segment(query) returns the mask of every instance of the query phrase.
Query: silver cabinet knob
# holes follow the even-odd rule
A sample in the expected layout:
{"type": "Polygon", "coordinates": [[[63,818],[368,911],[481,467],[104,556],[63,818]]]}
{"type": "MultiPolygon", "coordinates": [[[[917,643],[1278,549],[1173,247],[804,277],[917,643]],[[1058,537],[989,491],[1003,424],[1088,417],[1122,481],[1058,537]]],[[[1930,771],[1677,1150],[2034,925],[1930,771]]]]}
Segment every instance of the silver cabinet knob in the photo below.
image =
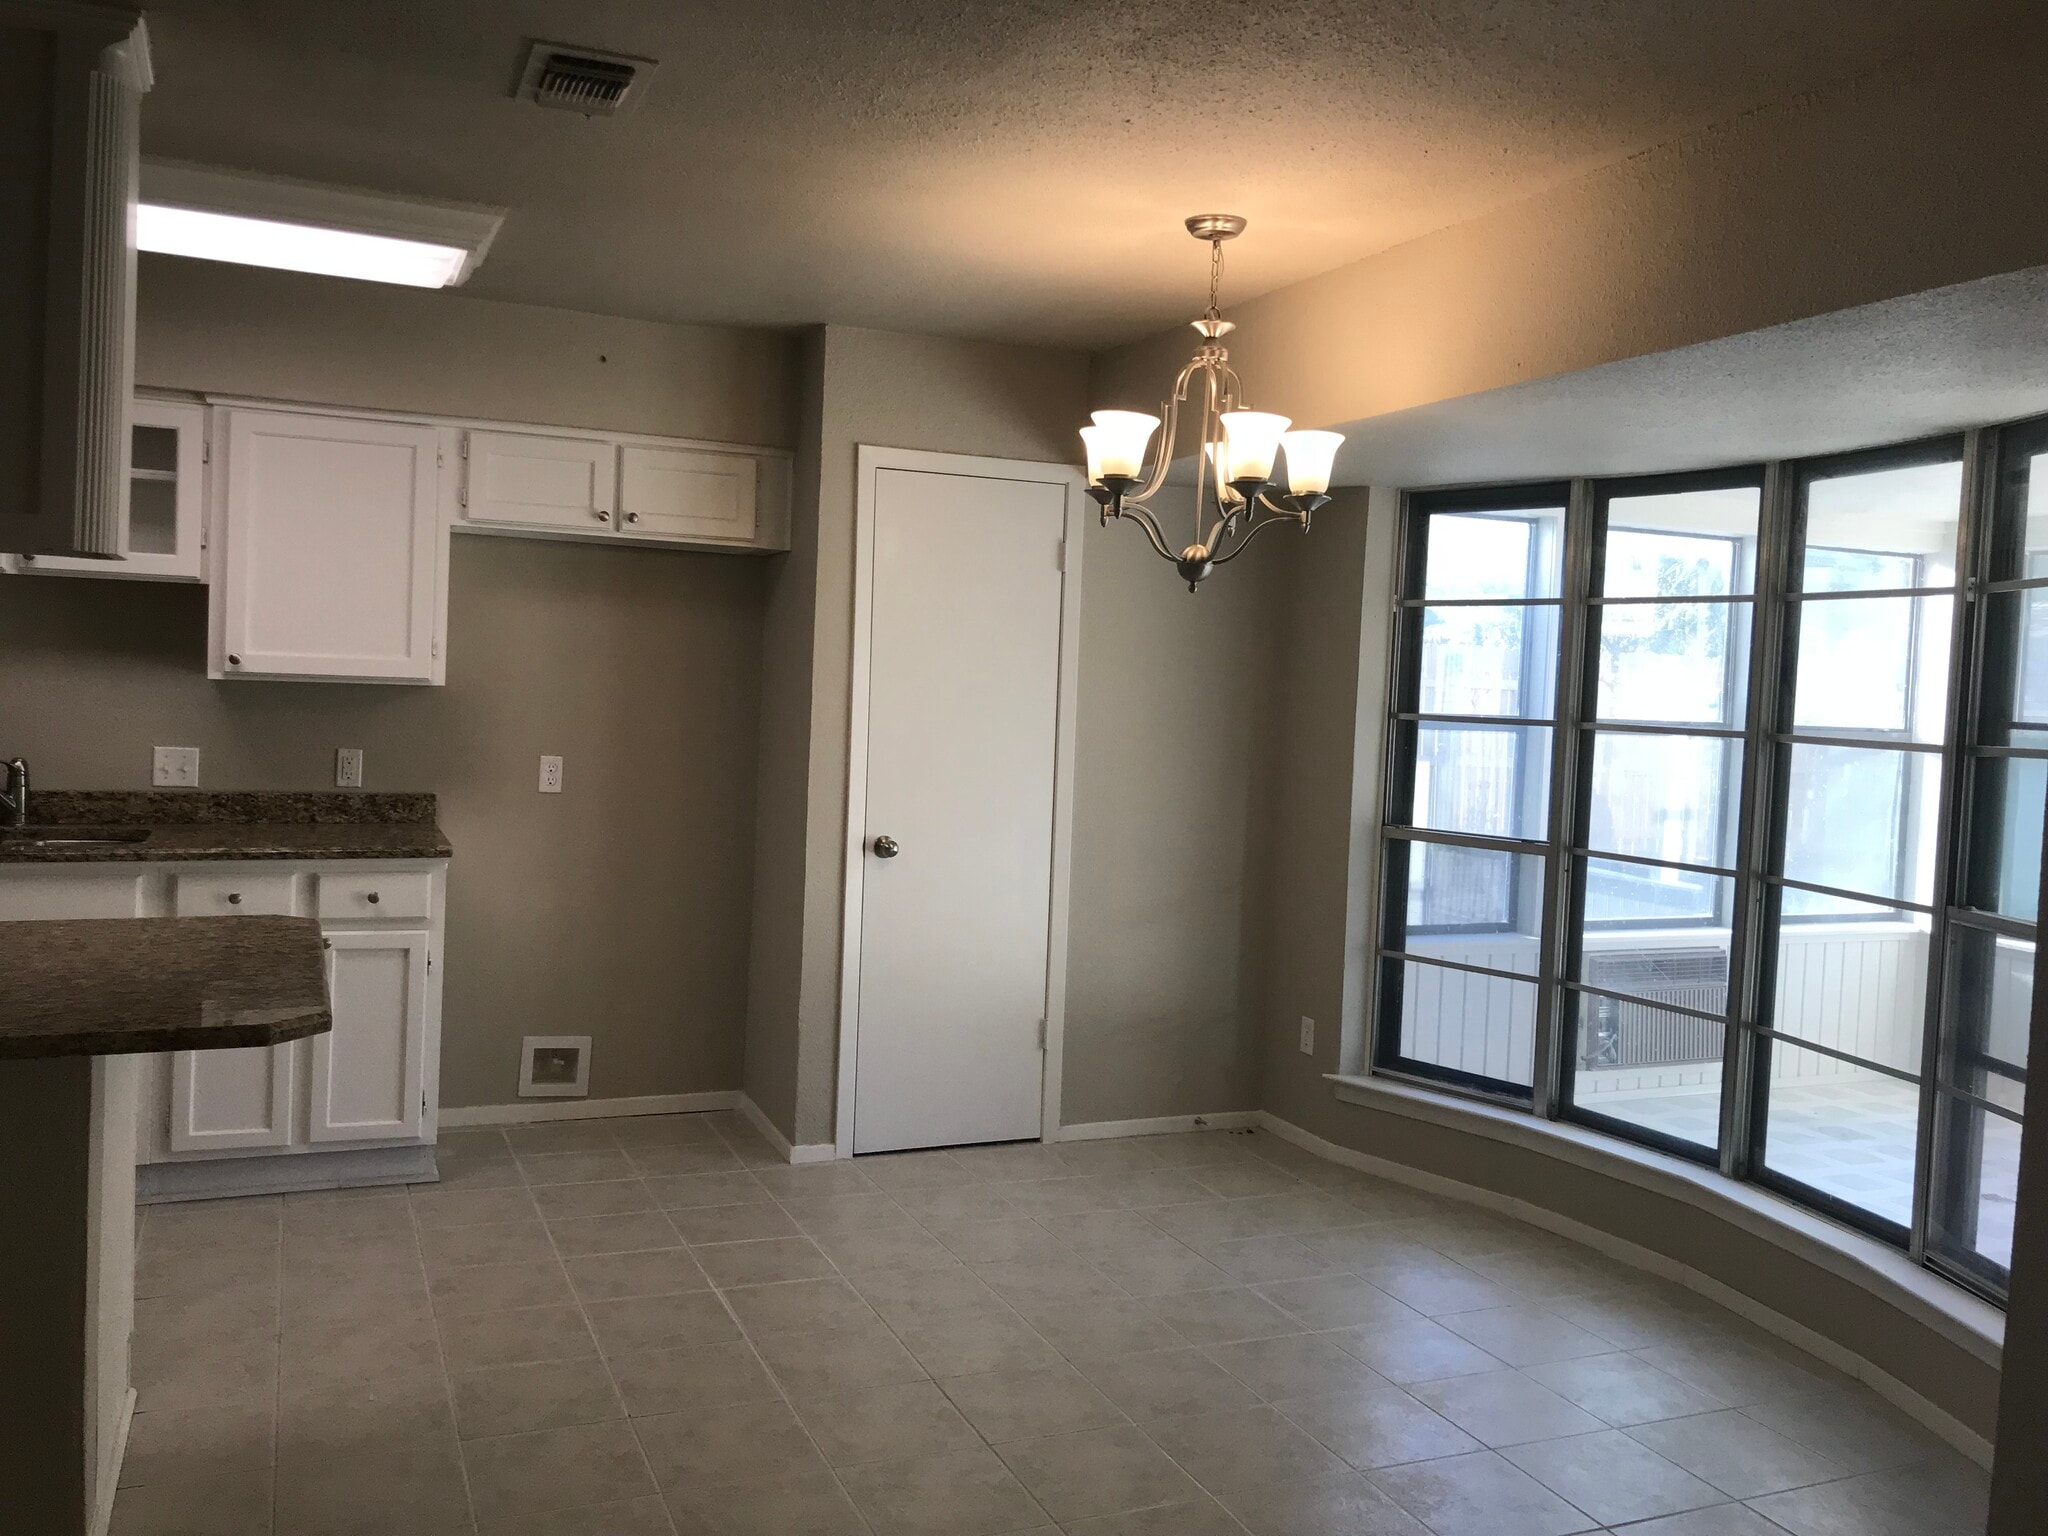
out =
{"type": "Polygon", "coordinates": [[[900,851],[900,846],[892,837],[885,835],[876,838],[872,846],[875,857],[887,859],[896,857],[900,851]]]}
{"type": "Polygon", "coordinates": [[[380,900],[379,892],[371,891],[366,894],[365,900],[371,904],[378,904],[380,900]]]}
{"type": "Polygon", "coordinates": [[[624,520],[629,524],[637,524],[640,520],[640,515],[636,512],[629,512],[624,515],[624,520]]]}
{"type": "Polygon", "coordinates": [[[241,904],[243,898],[241,892],[230,892],[227,896],[227,902],[231,905],[237,905],[241,904]]]}
{"type": "Polygon", "coordinates": [[[240,656],[235,654],[230,654],[226,657],[228,665],[237,667],[242,664],[242,660],[240,656]]]}
{"type": "Polygon", "coordinates": [[[610,512],[602,508],[593,510],[593,515],[596,520],[609,522],[610,516],[610,512]]]}

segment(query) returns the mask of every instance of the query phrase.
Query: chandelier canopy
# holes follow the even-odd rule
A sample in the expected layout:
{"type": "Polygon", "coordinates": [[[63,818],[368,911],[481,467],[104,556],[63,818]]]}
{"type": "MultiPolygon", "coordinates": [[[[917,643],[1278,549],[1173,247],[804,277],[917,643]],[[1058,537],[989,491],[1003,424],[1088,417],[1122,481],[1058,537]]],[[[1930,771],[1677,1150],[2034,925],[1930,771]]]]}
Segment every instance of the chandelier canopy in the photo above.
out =
{"type": "Polygon", "coordinates": [[[1203,317],[1191,324],[1204,339],[1163,403],[1160,416],[1121,410],[1094,411],[1091,426],[1080,428],[1087,458],[1089,495],[1099,502],[1102,523],[1127,517],[1139,525],[1158,554],[1174,564],[1192,592],[1217,567],[1233,559],[1265,528],[1287,522],[1307,531],[1313,512],[1324,504],[1341,433],[1291,429],[1288,417],[1249,409],[1222,340],[1235,326],[1221,318],[1219,304],[1223,242],[1243,233],[1247,220],[1232,214],[1204,214],[1186,219],[1190,234],[1211,244],[1209,305],[1203,317]],[[1178,438],[1178,417],[1200,375],[1201,449],[1195,464],[1193,541],[1175,551],[1157,519],[1145,506],[1162,490],[1178,438]],[[1275,478],[1276,461],[1285,453],[1285,489],[1275,478]],[[1144,466],[1156,432],[1159,441],[1150,469],[1144,466]]]}

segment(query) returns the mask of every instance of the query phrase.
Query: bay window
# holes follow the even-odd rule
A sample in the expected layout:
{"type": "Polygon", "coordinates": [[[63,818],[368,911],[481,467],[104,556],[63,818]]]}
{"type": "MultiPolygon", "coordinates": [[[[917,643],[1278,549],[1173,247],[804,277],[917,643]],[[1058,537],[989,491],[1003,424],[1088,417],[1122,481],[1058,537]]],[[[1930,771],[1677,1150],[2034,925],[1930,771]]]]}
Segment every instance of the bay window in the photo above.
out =
{"type": "Polygon", "coordinates": [[[2030,516],[2036,469],[2048,472],[2048,421],[1833,458],[1654,477],[1413,493],[1404,498],[1387,741],[1373,1069],[1595,1127],[1757,1182],[1882,1238],[1995,1298],[2009,1261],[2048,765],[2048,495],[2030,516]]]}

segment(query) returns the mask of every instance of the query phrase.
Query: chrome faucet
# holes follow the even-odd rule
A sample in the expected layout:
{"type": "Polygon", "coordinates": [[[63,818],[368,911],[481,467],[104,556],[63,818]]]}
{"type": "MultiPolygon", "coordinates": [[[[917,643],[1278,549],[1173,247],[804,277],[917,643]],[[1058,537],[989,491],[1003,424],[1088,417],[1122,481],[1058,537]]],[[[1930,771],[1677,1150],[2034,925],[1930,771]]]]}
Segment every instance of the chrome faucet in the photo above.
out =
{"type": "Polygon", "coordinates": [[[28,764],[21,758],[17,757],[5,762],[5,791],[0,793],[0,825],[23,826],[28,823],[30,782],[28,764]]]}

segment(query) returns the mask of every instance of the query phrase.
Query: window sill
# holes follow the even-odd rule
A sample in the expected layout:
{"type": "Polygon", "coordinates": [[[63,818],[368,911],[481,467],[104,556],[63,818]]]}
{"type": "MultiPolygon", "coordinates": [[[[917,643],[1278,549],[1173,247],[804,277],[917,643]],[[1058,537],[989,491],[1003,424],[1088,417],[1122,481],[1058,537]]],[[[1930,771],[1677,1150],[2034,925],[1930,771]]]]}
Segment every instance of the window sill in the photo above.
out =
{"type": "Polygon", "coordinates": [[[1327,1073],[1339,1100],[1430,1123],[1520,1148],[1692,1204],[1870,1292],[1949,1341],[1995,1366],[2001,1359],[2005,1328],[2005,1312],[1907,1259],[1901,1252],[1757,1187],[1727,1179],[1719,1172],[1576,1125],[1542,1120],[1524,1112],[1380,1078],[1327,1073]]]}

